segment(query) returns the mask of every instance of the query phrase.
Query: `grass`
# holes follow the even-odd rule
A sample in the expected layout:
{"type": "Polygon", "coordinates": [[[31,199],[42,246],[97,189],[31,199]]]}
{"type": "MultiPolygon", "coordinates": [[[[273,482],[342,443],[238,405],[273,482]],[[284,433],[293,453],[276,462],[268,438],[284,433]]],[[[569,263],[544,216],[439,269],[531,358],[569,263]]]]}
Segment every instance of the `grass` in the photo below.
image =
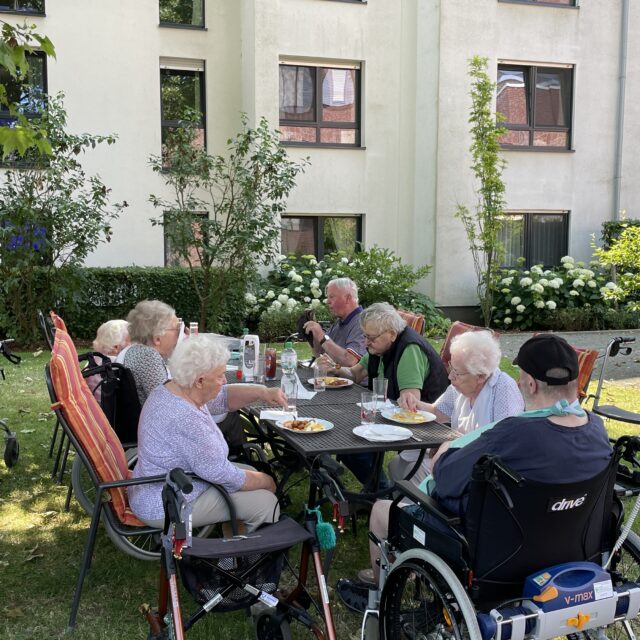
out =
{"type": "MultiPolygon", "coordinates": [[[[0,637],[14,640],[31,640],[61,638],[65,632],[72,595],[90,520],[74,499],[68,514],[63,509],[67,486],[57,484],[50,478],[51,462],[47,455],[53,421],[43,375],[49,353],[38,354],[22,353],[23,361],[18,367],[4,362],[7,379],[0,382],[0,415],[17,434],[21,449],[17,465],[10,471],[0,462],[0,580],[2,595],[0,602],[0,637]]],[[[148,627],[137,609],[142,602],[156,603],[158,571],[157,564],[132,560],[115,549],[101,530],[95,549],[92,569],[85,583],[75,638],[112,640],[128,638],[146,638],[148,627]]],[[[332,586],[340,576],[352,577],[358,569],[367,566],[366,521],[359,517],[357,540],[348,531],[339,536],[329,581],[332,586]]],[[[206,616],[189,632],[188,637],[195,640],[214,637],[220,640],[254,637],[251,625],[242,613],[206,616]]],[[[607,400],[631,410],[640,411],[640,390],[627,385],[608,383],[605,388],[607,400]]],[[[359,638],[359,617],[349,612],[333,599],[333,607],[338,627],[338,638],[359,638]]],[[[305,499],[306,479],[302,477],[294,493],[293,514],[299,511],[305,499]]],[[[611,423],[608,427],[613,436],[640,431],[631,425],[611,423]]],[[[505,362],[504,369],[513,374],[516,369],[505,362]]],[[[186,595],[182,601],[188,610],[191,602],[186,595]]],[[[295,637],[310,638],[311,634],[301,633],[295,637]]]]}

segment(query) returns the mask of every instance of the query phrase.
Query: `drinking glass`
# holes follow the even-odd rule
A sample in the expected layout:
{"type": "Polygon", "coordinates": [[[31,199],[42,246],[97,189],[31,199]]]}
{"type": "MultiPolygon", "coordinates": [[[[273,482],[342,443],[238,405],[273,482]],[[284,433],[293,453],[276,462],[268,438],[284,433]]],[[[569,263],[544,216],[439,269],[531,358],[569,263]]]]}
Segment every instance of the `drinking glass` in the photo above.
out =
{"type": "Polygon", "coordinates": [[[377,394],[374,392],[363,392],[361,395],[361,420],[363,424],[371,424],[375,422],[377,411],[377,394]]]}
{"type": "Polygon", "coordinates": [[[265,381],[265,355],[261,355],[257,357],[254,372],[255,370],[254,378],[254,382],[262,385],[265,381]]]}
{"type": "Polygon", "coordinates": [[[297,380],[295,375],[289,374],[283,374],[281,381],[281,389],[287,397],[287,411],[297,415],[297,380]]]}
{"type": "Polygon", "coordinates": [[[387,398],[388,380],[387,378],[378,377],[373,379],[373,391],[377,396],[379,407],[386,403],[387,398]]]}
{"type": "Polygon", "coordinates": [[[314,384],[314,391],[324,391],[326,388],[326,378],[328,370],[328,366],[324,363],[320,361],[316,361],[313,366],[314,384]]]}
{"type": "Polygon", "coordinates": [[[265,376],[266,380],[275,380],[277,368],[276,363],[276,348],[267,348],[265,351],[265,376]]]}

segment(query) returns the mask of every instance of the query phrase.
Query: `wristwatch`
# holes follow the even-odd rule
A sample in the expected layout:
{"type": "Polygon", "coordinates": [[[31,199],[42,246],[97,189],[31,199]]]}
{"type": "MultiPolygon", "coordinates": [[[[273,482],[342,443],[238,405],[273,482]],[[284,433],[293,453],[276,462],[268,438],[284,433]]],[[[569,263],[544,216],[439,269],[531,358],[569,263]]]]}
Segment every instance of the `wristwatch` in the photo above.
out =
{"type": "Polygon", "coordinates": [[[327,334],[326,333],[320,342],[320,346],[324,345],[329,339],[330,341],[330,336],[327,334]]]}

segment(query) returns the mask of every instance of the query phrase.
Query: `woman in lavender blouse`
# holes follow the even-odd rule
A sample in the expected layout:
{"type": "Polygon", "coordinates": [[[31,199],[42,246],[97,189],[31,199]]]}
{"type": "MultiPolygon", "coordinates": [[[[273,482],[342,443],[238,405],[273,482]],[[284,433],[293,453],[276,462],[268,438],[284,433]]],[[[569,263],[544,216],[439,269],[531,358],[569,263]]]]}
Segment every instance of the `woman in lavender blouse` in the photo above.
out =
{"type": "MultiPolygon", "coordinates": [[[[138,430],[138,460],[132,477],[139,477],[163,474],[176,467],[192,472],[207,481],[222,485],[230,494],[236,509],[238,519],[244,521],[249,532],[265,522],[273,522],[279,518],[279,509],[275,494],[275,483],[269,475],[256,471],[249,466],[230,462],[227,458],[229,448],[206,404],[221,395],[226,397],[225,374],[229,351],[206,336],[189,337],[178,345],[169,361],[169,365],[173,378],[152,391],[143,407],[138,430]]],[[[225,503],[216,489],[201,481],[194,481],[194,491],[184,497],[193,504],[193,526],[201,526],[229,520],[229,514],[225,503]]],[[[152,526],[162,526],[164,518],[161,496],[161,483],[129,487],[131,509],[141,520],[152,526]]],[[[262,400],[271,404],[275,401],[267,388],[261,387],[264,391],[262,400]]],[[[259,385],[237,385],[245,387],[250,396],[255,396],[259,385]]]]}

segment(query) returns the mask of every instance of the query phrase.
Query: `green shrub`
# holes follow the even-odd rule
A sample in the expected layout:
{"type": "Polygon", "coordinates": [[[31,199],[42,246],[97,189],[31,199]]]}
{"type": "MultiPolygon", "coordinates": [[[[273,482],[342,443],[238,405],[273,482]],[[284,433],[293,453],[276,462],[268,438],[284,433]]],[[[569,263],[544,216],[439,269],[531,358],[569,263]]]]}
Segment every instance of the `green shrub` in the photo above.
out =
{"type": "Polygon", "coordinates": [[[636,227],[640,226],[640,219],[620,219],[622,220],[609,221],[605,221],[602,226],[602,231],[601,238],[605,249],[609,249],[612,245],[620,236],[625,229],[636,226],[636,227]]]}
{"type": "MultiPolygon", "coordinates": [[[[303,308],[289,309],[285,306],[277,309],[273,308],[269,309],[262,313],[258,322],[257,329],[258,334],[263,341],[277,341],[282,342],[287,337],[297,331],[297,322],[303,308]]],[[[316,311],[316,320],[330,320],[329,312],[323,307],[319,307],[316,311]]]]}
{"type": "Polygon", "coordinates": [[[637,329],[640,324],[640,313],[622,309],[608,308],[600,306],[560,309],[552,313],[547,314],[540,322],[540,328],[557,331],[583,331],[625,329],[637,329]]]}
{"type": "Polygon", "coordinates": [[[279,262],[263,282],[258,284],[254,292],[246,296],[247,313],[254,325],[260,326],[271,335],[284,335],[283,326],[291,327],[290,333],[295,330],[295,321],[303,309],[309,307],[326,314],[324,303],[324,291],[328,282],[337,277],[350,277],[358,284],[360,304],[365,307],[375,302],[386,301],[397,307],[424,314],[429,334],[437,334],[446,331],[448,321],[428,297],[411,289],[430,272],[430,266],[416,268],[405,264],[389,250],[375,247],[350,257],[341,252],[332,253],[319,262],[313,255],[281,257],[279,262]],[[270,318],[262,319],[267,312],[284,311],[270,318]],[[292,325],[283,321],[286,317],[292,318],[292,325]],[[276,326],[281,333],[274,332],[276,326]]]}
{"type": "Polygon", "coordinates": [[[575,263],[571,256],[564,256],[561,267],[553,270],[546,270],[540,265],[535,265],[528,270],[518,269],[502,269],[495,294],[494,324],[499,327],[525,330],[548,326],[549,318],[559,310],[592,308],[594,307],[607,308],[615,305],[614,296],[621,296],[620,288],[608,280],[608,273],[597,267],[589,269],[581,262],[575,263]]]}

